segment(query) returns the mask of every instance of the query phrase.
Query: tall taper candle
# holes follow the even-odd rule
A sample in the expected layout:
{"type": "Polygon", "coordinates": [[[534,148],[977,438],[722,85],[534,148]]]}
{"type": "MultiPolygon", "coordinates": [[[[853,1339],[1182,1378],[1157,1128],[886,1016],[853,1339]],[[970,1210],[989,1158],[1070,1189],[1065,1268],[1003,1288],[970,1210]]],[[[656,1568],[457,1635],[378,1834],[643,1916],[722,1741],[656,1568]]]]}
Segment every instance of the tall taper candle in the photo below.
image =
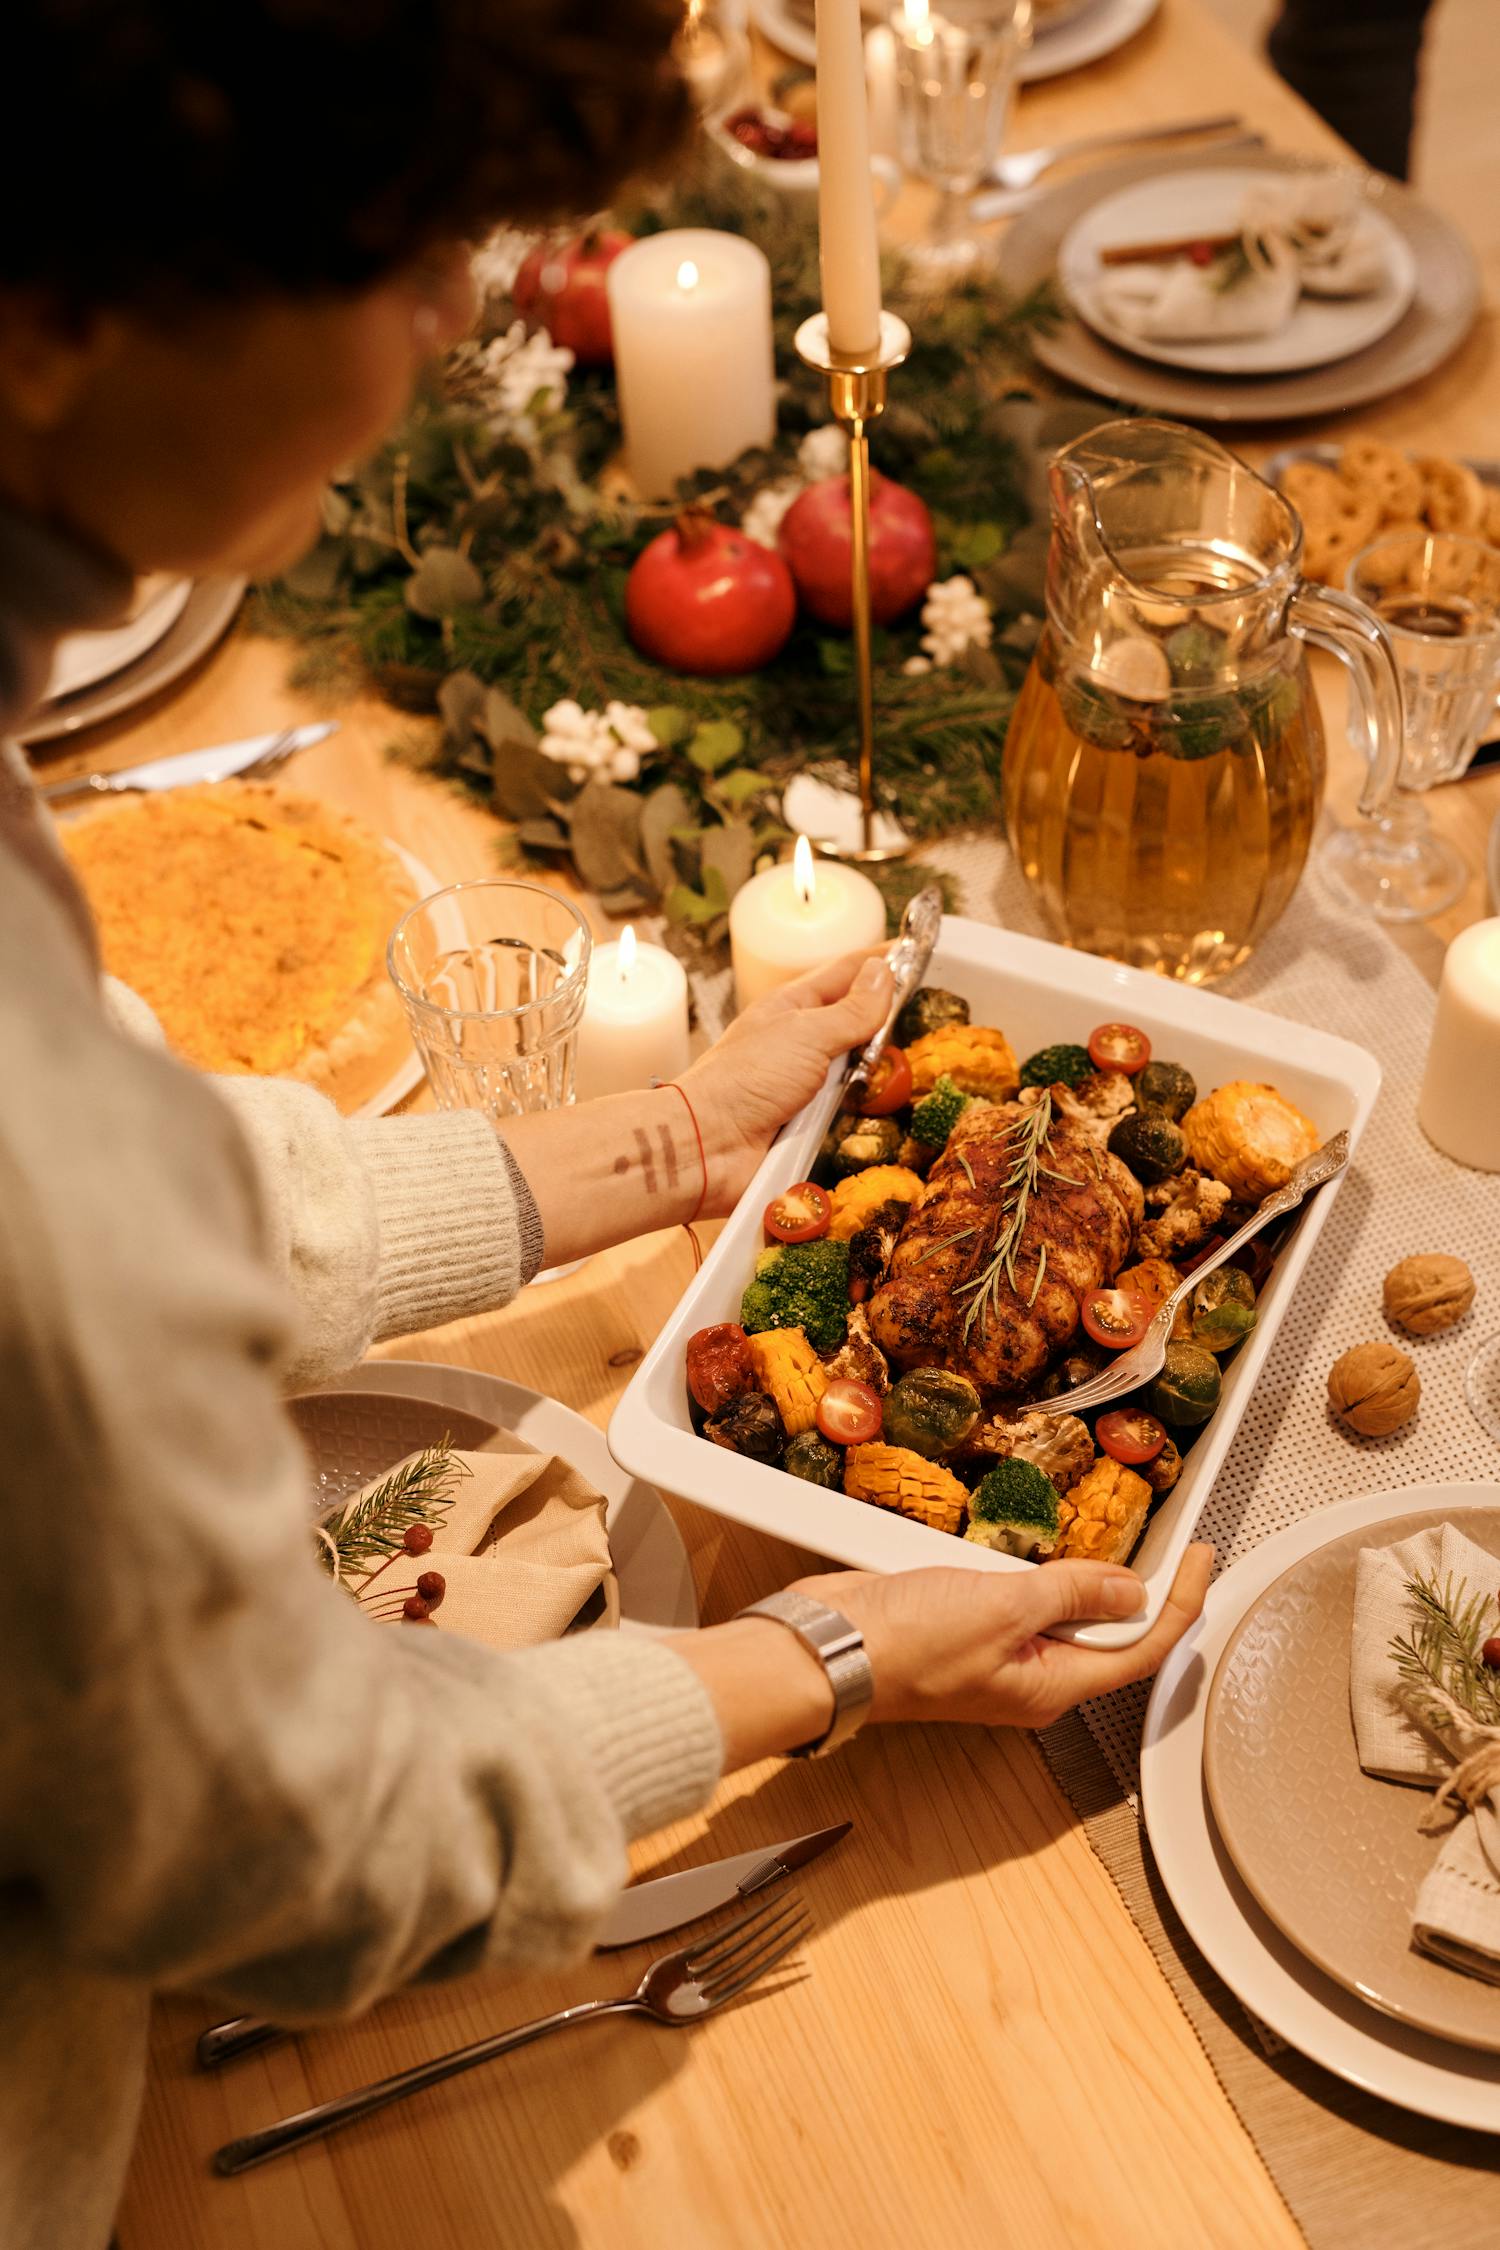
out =
{"type": "Polygon", "coordinates": [[[881,294],[860,0],[816,0],[817,94],[820,252],[823,302],[832,350],[847,357],[869,357],[879,349],[881,294]]]}

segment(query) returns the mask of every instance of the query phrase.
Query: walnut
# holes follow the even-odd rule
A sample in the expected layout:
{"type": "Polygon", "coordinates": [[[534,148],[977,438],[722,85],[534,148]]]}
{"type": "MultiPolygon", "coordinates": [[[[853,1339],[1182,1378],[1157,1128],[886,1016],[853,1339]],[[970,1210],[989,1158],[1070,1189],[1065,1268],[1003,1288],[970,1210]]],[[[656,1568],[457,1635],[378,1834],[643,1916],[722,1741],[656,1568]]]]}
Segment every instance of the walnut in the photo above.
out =
{"type": "Polygon", "coordinates": [[[1405,1258],[1387,1273],[1382,1290],[1386,1318],[1410,1333],[1420,1335],[1436,1334],[1457,1324],[1468,1311],[1475,1297],[1475,1282],[1464,1260],[1449,1254],[1420,1254],[1405,1258]]]}
{"type": "Polygon", "coordinates": [[[1327,1387],[1330,1404],[1348,1426],[1363,1436],[1386,1436],[1405,1425],[1416,1413],[1420,1395],[1420,1381],[1411,1358],[1388,1341],[1381,1340],[1355,1346],[1341,1356],[1329,1372],[1327,1387]]]}

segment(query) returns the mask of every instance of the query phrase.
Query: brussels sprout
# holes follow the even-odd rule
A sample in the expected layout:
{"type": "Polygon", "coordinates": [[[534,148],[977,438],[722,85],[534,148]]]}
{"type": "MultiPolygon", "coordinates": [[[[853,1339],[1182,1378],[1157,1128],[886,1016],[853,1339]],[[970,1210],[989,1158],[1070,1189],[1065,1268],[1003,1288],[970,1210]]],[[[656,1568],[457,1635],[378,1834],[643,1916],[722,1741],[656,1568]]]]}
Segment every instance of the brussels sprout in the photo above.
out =
{"type": "Polygon", "coordinates": [[[840,1177],[878,1165],[895,1163],[903,1136],[895,1118],[887,1117],[855,1118],[836,1144],[833,1154],[833,1168],[840,1177]]]}
{"type": "Polygon", "coordinates": [[[1222,1381],[1217,1362],[1212,1354],[1196,1342],[1168,1342],[1164,1367],[1153,1383],[1147,1396],[1151,1411],[1173,1427],[1192,1428],[1208,1420],[1218,1404],[1222,1381]]]}
{"type": "Polygon", "coordinates": [[[1105,1366],[1108,1355],[1080,1339],[1071,1351],[1051,1369],[1039,1387],[1041,1396],[1049,1399],[1058,1397],[1092,1379],[1105,1366]]]}
{"type": "Polygon", "coordinates": [[[1046,1046],[1029,1057],[1020,1070],[1021,1087],[1041,1087],[1061,1083],[1075,1090],[1087,1078],[1094,1075],[1095,1067],[1086,1047],[1066,1043],[1046,1046]]]}
{"type": "Polygon", "coordinates": [[[1252,1331],[1257,1319],[1255,1291],[1249,1274],[1238,1268],[1225,1266],[1215,1270],[1198,1283],[1191,1297],[1191,1329],[1193,1340],[1216,1354],[1230,1350],[1252,1331]]]}
{"type": "Polygon", "coordinates": [[[1180,1478],[1183,1465],[1182,1454],[1170,1436],[1161,1452],[1151,1462],[1138,1466],[1136,1473],[1143,1476],[1158,1497],[1170,1491],[1180,1478]]]}
{"type": "Polygon", "coordinates": [[[1197,1100],[1196,1082],[1188,1071],[1179,1064],[1153,1059],[1144,1066],[1133,1082],[1134,1099],[1139,1110],[1161,1110],[1178,1123],[1197,1100]]]}
{"type": "Polygon", "coordinates": [[[721,1447],[770,1464],[780,1463],[786,1442],[786,1433],[778,1410],[773,1400],[763,1392],[747,1392],[733,1399],[708,1420],[704,1434],[721,1447]]]}
{"type": "Polygon", "coordinates": [[[906,1448],[933,1460],[956,1448],[973,1429],[982,1409],[977,1388],[963,1376],[938,1368],[924,1368],[904,1373],[885,1396],[883,1411],[884,1436],[887,1443],[906,1448]]]}
{"type": "Polygon", "coordinates": [[[1159,1184],[1182,1170],[1186,1160],[1186,1144],[1179,1126],[1162,1110],[1131,1110],[1121,1117],[1109,1134],[1108,1151],[1123,1160],[1138,1179],[1148,1186],[1159,1184]]]}
{"type": "Polygon", "coordinates": [[[814,1429],[797,1434],[789,1441],[782,1466],[789,1474],[822,1488],[838,1489],[842,1484],[843,1453],[814,1429]]]}
{"type": "Polygon", "coordinates": [[[970,1021],[969,1003],[956,994],[943,988],[923,986],[914,991],[897,1016],[894,1036],[897,1044],[904,1047],[931,1032],[950,1024],[967,1025],[970,1021]]]}

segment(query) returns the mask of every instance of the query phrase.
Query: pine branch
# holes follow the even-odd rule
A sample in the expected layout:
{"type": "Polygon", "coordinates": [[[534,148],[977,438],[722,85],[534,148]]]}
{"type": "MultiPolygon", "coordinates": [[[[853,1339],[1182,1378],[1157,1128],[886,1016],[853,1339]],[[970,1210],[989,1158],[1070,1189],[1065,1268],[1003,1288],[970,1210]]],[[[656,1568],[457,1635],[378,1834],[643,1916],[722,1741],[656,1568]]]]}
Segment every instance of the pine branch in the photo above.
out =
{"type": "Polygon", "coordinates": [[[1434,1575],[1417,1574],[1404,1588],[1416,1614],[1412,1632],[1394,1637],[1389,1650],[1401,1680],[1403,1700],[1421,1723],[1440,1731],[1452,1727],[1452,1716],[1431,1692],[1437,1688],[1482,1726],[1500,1725],[1500,1676],[1482,1661],[1486,1619],[1494,1605],[1487,1593],[1470,1594],[1466,1580],[1455,1585],[1451,1576],[1440,1585],[1434,1575]]]}
{"type": "Polygon", "coordinates": [[[401,1465],[366,1494],[355,1496],[321,1528],[320,1552],[341,1579],[365,1576],[402,1549],[408,1529],[417,1522],[436,1530],[457,1496],[457,1489],[471,1473],[446,1436],[439,1442],[401,1465]]]}

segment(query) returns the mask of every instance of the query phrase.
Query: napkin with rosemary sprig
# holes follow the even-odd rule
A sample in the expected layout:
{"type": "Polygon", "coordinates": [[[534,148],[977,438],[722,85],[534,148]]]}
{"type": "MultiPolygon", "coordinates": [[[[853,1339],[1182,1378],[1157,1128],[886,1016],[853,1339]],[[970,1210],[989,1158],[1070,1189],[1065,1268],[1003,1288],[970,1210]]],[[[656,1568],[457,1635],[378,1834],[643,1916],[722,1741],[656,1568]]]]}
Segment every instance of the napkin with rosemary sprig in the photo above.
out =
{"type": "Polygon", "coordinates": [[[329,1571],[375,1621],[453,1630],[498,1649],[535,1645],[582,1625],[618,1623],[618,1592],[611,1565],[604,1496],[562,1457],[539,1452],[502,1430],[475,1451],[457,1451],[444,1444],[410,1456],[348,1500],[318,1527],[319,1554],[329,1571]]]}
{"type": "Polygon", "coordinates": [[[1370,1774],[1438,1792],[1420,1824],[1442,1837],[1435,1860],[1413,1903],[1412,1938],[1418,1950],[1476,1977],[1500,1984],[1500,1672],[1484,1663],[1484,1644],[1500,1633],[1500,1562],[1446,1523],[1382,1550],[1368,1549],[1358,1555],[1351,1652],[1351,1709],[1361,1767],[1370,1774]]]}

